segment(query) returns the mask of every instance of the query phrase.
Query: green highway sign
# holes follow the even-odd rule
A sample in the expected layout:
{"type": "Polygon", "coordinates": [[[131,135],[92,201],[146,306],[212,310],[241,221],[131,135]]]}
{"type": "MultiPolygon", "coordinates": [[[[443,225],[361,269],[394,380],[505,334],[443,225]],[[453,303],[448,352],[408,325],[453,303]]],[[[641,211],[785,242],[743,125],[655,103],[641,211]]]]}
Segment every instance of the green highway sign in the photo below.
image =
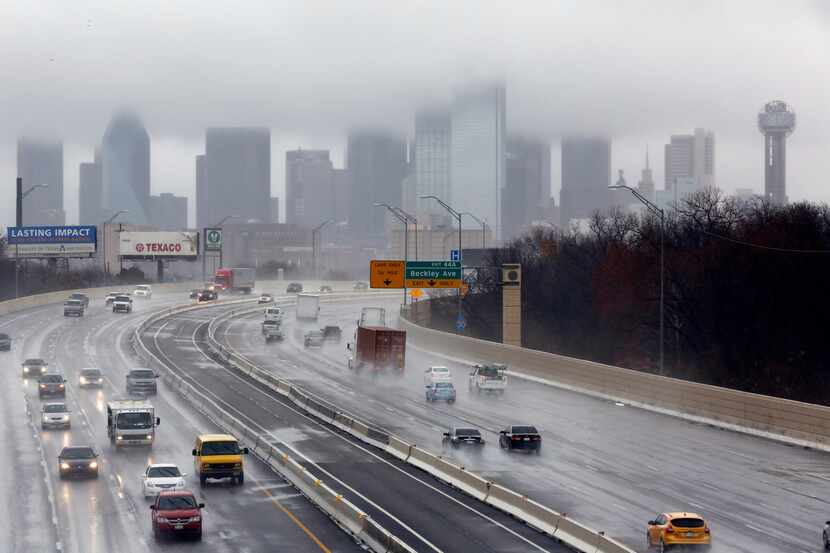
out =
{"type": "Polygon", "coordinates": [[[455,261],[410,261],[406,263],[405,279],[407,288],[456,288],[460,287],[462,275],[461,262],[455,261]]]}
{"type": "Polygon", "coordinates": [[[222,247],[222,230],[219,228],[206,228],[204,231],[205,236],[204,245],[204,251],[221,251],[222,247]]]}

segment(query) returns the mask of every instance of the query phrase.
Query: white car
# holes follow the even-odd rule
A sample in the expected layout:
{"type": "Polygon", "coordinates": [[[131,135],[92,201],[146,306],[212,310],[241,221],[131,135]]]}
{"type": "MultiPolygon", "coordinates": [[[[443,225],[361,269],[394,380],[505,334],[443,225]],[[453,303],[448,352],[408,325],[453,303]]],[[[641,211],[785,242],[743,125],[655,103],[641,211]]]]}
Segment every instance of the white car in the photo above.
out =
{"type": "Polygon", "coordinates": [[[185,489],[185,482],[184,478],[186,474],[181,473],[176,464],[150,464],[141,476],[143,494],[145,498],[158,495],[162,491],[170,490],[171,491],[185,489]]]}
{"type": "Polygon", "coordinates": [[[452,382],[452,375],[449,368],[442,366],[432,366],[424,371],[424,384],[428,386],[434,383],[443,382],[452,382]]]}
{"type": "Polygon", "coordinates": [[[134,290],[133,295],[137,297],[143,297],[149,299],[152,297],[152,291],[151,286],[147,285],[136,285],[134,290]]]}
{"type": "Polygon", "coordinates": [[[41,428],[45,430],[49,428],[63,428],[67,429],[71,427],[70,414],[69,410],[66,404],[62,403],[44,403],[42,406],[41,428]]]}

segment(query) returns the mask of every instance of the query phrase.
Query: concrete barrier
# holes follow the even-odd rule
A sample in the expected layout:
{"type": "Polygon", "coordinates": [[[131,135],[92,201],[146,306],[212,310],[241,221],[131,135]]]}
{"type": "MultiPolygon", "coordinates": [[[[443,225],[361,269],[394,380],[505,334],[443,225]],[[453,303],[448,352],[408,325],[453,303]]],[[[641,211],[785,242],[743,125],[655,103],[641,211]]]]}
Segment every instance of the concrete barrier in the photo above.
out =
{"type": "Polygon", "coordinates": [[[385,447],[386,452],[399,459],[406,462],[408,460],[411,453],[412,445],[395,436],[390,436],[389,441],[386,448],[385,447]]]}
{"type": "Polygon", "coordinates": [[[436,331],[418,326],[400,318],[401,327],[407,331],[408,341],[419,347],[453,358],[462,355],[468,362],[495,362],[507,364],[512,373],[583,393],[701,422],[799,445],[830,451],[830,407],[755,394],[645,373],[583,360],[436,331]]]}

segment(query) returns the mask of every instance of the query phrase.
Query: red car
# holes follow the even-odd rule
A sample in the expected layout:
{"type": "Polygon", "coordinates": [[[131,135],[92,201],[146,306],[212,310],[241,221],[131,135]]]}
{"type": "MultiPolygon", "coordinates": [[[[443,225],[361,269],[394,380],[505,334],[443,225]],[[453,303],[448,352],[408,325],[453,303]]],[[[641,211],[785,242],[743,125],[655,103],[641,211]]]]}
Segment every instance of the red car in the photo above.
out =
{"type": "Polygon", "coordinates": [[[202,532],[202,524],[201,511],[204,507],[204,503],[197,503],[196,499],[192,492],[184,490],[177,491],[162,491],[156,498],[154,503],[150,505],[153,531],[155,539],[159,539],[165,536],[182,535],[201,540],[202,532]]]}

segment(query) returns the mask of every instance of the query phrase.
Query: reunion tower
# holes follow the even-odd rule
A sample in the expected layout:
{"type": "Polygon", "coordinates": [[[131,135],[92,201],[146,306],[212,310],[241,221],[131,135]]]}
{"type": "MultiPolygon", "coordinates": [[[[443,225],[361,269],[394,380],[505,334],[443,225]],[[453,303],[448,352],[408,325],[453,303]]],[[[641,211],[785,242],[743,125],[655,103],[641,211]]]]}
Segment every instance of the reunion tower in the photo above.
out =
{"type": "Polygon", "coordinates": [[[775,205],[783,205],[787,204],[786,185],[786,138],[794,131],[796,124],[796,117],[794,112],[784,101],[774,100],[767,103],[757,117],[759,129],[765,136],[765,198],[775,205]]]}

